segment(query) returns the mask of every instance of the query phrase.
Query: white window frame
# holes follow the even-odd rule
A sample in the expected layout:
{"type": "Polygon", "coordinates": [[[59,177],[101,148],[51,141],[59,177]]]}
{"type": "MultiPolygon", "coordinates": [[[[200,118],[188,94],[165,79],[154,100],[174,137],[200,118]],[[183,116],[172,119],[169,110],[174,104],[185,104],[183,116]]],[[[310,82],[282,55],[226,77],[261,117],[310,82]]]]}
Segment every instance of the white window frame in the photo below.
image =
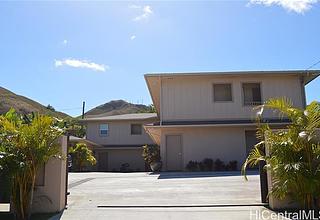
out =
{"type": "Polygon", "coordinates": [[[109,124],[105,123],[106,124],[99,124],[99,135],[100,137],[104,137],[109,136],[109,124]],[[102,134],[101,130],[102,131],[107,131],[106,134],[102,134]],[[102,129],[102,126],[106,126],[106,129],[102,129]]]}

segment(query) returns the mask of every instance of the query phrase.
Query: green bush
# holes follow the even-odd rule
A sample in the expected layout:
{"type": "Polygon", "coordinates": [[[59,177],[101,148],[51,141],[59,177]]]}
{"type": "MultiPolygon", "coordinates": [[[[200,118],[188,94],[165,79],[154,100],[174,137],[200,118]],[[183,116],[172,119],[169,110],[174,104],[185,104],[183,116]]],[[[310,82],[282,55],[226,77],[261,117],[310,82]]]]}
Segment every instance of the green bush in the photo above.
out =
{"type": "Polygon", "coordinates": [[[94,165],[96,164],[96,160],[94,156],[93,155],[92,151],[88,148],[86,144],[82,143],[77,143],[77,144],[69,149],[69,154],[71,155],[72,159],[73,166],[73,170],[78,171],[82,171],[84,167],[90,165],[94,165]]]}
{"type": "Polygon", "coordinates": [[[149,165],[154,162],[160,162],[161,160],[160,151],[160,147],[157,145],[144,145],[143,147],[143,151],[142,155],[144,159],[145,162],[149,165]]]}

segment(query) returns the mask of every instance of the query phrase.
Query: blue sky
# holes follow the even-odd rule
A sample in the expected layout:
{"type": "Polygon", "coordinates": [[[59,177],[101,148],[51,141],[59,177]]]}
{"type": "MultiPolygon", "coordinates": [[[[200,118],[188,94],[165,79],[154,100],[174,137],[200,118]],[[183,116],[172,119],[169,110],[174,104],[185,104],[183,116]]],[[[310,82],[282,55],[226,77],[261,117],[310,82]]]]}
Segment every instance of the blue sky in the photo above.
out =
{"type": "MultiPolygon", "coordinates": [[[[246,0],[240,1],[145,1],[69,2],[0,2],[0,70],[1,78],[0,85],[14,92],[31,98],[45,105],[50,104],[56,108],[72,115],[80,115],[82,101],[86,101],[88,109],[114,99],[123,99],[136,103],[150,104],[151,100],[143,77],[143,73],[154,72],[247,70],[305,69],[320,59],[320,46],[319,42],[320,30],[320,3],[316,0],[301,0],[291,3],[285,0],[246,0]]],[[[311,83],[307,88],[307,101],[316,100],[320,101],[320,78],[311,83]]],[[[320,65],[313,67],[320,70],[320,65]]]]}

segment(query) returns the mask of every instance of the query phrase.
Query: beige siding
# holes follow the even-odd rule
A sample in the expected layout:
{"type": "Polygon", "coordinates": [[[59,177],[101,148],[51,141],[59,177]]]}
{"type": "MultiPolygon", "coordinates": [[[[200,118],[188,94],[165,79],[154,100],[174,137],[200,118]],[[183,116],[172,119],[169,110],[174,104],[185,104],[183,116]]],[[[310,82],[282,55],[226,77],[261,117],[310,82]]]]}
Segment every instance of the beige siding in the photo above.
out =
{"type": "Polygon", "coordinates": [[[136,145],[153,144],[153,142],[149,136],[142,127],[142,135],[131,135],[131,124],[144,124],[151,123],[151,121],[100,121],[98,122],[88,122],[87,127],[86,138],[89,140],[102,145],[136,145]],[[108,136],[100,136],[99,131],[99,124],[109,124],[109,132],[108,136]]]}
{"type": "MultiPolygon", "coordinates": [[[[162,111],[161,115],[163,121],[170,120],[192,120],[225,119],[246,119],[254,117],[254,113],[252,110],[252,106],[243,106],[242,87],[242,83],[251,82],[261,83],[262,101],[265,101],[272,97],[281,97],[285,96],[291,99],[296,107],[303,107],[303,100],[301,92],[301,84],[298,76],[292,76],[288,75],[284,76],[248,76],[242,75],[240,76],[200,76],[172,77],[162,77],[162,84],[161,94],[162,104],[161,102],[162,111]],[[213,83],[232,83],[232,88],[233,102],[213,102],[213,83]]],[[[271,113],[266,113],[264,117],[272,117],[271,113]]]]}
{"type": "Polygon", "coordinates": [[[205,158],[210,158],[214,160],[219,159],[227,163],[232,160],[237,160],[239,168],[245,160],[246,154],[245,129],[249,130],[255,129],[251,127],[190,127],[188,128],[162,128],[161,143],[161,154],[163,165],[164,170],[166,170],[166,135],[182,135],[182,140],[183,168],[185,168],[188,162],[191,160],[201,161],[205,158]]]}

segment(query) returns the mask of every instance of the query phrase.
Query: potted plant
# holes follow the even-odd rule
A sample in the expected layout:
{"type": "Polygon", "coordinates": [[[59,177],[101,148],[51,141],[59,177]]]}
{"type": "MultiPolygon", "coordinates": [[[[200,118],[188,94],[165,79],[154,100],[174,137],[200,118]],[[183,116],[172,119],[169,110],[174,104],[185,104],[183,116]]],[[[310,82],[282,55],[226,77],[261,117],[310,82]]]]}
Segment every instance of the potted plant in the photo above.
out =
{"type": "Polygon", "coordinates": [[[162,164],[160,154],[160,149],[158,145],[144,145],[143,148],[143,153],[142,155],[145,161],[150,167],[153,172],[160,171],[161,169],[162,164]]]}

